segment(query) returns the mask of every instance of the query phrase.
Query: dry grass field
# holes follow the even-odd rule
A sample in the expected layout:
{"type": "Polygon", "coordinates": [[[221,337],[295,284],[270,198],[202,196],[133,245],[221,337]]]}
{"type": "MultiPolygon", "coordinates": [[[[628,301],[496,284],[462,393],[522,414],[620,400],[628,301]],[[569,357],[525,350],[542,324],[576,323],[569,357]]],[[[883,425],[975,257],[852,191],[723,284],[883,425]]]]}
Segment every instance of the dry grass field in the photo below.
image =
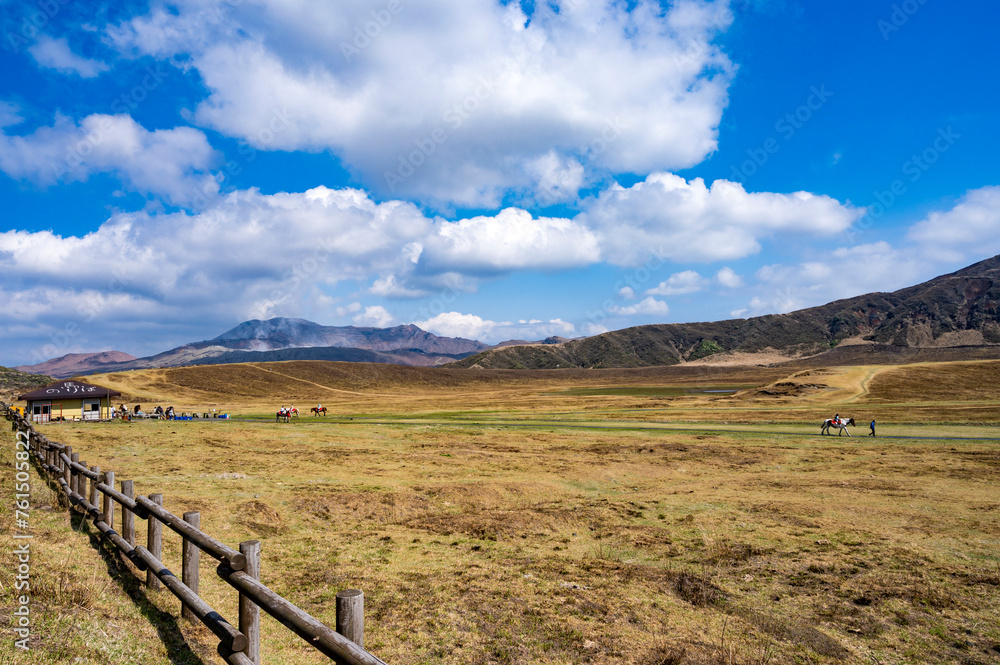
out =
{"type": "MultiPolygon", "coordinates": [[[[54,423],[43,427],[49,438],[72,445],[88,461],[136,483],[137,493],[162,492],[168,511],[200,510],[202,529],[232,546],[250,538],[262,541],[264,583],[331,625],[336,591],[358,587],[366,593],[366,647],[390,663],[618,663],[635,665],[813,663],[998,663],[1000,651],[1000,361],[983,362],[827,368],[694,366],[624,371],[457,371],[331,363],[286,363],[159,370],[90,378],[128,393],[130,403],[232,413],[233,420],[54,423]],[[820,420],[837,412],[859,421],[852,438],[818,436],[820,420]],[[303,413],[318,401],[330,408],[330,416],[274,423],[275,408],[294,403],[303,413]],[[865,437],[870,418],[879,420],[879,439],[865,437]]],[[[169,592],[145,590],[128,566],[98,547],[96,529],[57,510],[50,492],[36,478],[33,484],[34,634],[31,653],[17,654],[8,631],[0,647],[0,662],[171,665],[219,662],[212,633],[179,619],[179,604],[169,592]]],[[[262,649],[267,665],[295,665],[326,662],[291,633],[265,616],[262,649]]],[[[202,596],[234,622],[237,594],[214,578],[214,567],[203,557],[202,596]]],[[[13,495],[13,445],[8,432],[3,452],[2,492],[13,495]]],[[[1,554],[3,608],[13,607],[10,547],[1,554]]],[[[164,563],[179,571],[179,537],[166,532],[164,563]]],[[[3,532],[13,531],[10,501],[0,506],[3,532]]]]}

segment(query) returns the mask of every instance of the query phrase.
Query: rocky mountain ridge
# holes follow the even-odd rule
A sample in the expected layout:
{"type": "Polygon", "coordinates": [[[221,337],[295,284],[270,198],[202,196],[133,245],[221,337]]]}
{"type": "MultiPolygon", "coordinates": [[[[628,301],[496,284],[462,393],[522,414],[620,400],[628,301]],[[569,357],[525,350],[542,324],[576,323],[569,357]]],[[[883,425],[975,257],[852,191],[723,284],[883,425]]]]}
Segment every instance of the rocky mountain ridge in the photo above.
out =
{"type": "Polygon", "coordinates": [[[392,363],[421,366],[435,366],[456,360],[491,347],[478,341],[461,338],[440,337],[411,324],[385,328],[342,326],[326,326],[302,319],[274,318],[266,321],[256,320],[246,321],[212,339],[183,345],[156,355],[113,362],[107,360],[109,354],[73,354],[38,365],[19,367],[23,371],[38,373],[42,371],[58,378],[89,374],[140,369],[240,362],[262,362],[282,360],[334,360],[360,362],[392,363]]]}
{"type": "Polygon", "coordinates": [[[450,366],[498,369],[619,368],[674,364],[694,361],[718,354],[755,353],[773,349],[790,358],[821,354],[850,339],[895,348],[985,347],[1000,345],[1000,255],[946,275],[890,293],[871,293],[789,313],[713,322],[643,325],[553,345],[513,346],[492,349],[458,361],[450,366]]]}

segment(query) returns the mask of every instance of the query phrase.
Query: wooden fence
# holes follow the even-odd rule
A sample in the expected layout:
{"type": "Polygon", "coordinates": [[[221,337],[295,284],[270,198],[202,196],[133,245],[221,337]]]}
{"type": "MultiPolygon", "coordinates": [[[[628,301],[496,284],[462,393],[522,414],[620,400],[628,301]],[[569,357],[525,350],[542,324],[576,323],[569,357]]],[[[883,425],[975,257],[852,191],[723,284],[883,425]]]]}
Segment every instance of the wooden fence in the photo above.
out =
{"type": "Polygon", "coordinates": [[[260,541],[245,541],[236,550],[200,531],[200,513],[189,512],[179,517],[164,509],[162,495],[134,496],[133,480],[120,480],[120,490],[115,490],[115,474],[95,466],[89,468],[70,447],[51,441],[34,429],[29,421],[1,401],[0,406],[22,445],[28,448],[37,469],[50,484],[58,489],[61,505],[90,517],[98,530],[125,558],[146,574],[146,585],[154,589],[164,586],[182,601],[182,617],[199,620],[220,639],[218,654],[230,665],[261,665],[259,620],[262,609],[339,665],[386,665],[383,661],[363,649],[363,593],[357,589],[337,593],[335,631],[260,583],[260,541]],[[217,575],[239,592],[239,614],[237,626],[231,624],[198,596],[200,551],[218,560],[217,575]],[[182,537],[181,580],[161,562],[162,526],[167,526],[182,537]],[[147,521],[147,547],[135,545],[135,516],[147,521]],[[121,533],[114,531],[115,513],[120,508],[121,533]]]}

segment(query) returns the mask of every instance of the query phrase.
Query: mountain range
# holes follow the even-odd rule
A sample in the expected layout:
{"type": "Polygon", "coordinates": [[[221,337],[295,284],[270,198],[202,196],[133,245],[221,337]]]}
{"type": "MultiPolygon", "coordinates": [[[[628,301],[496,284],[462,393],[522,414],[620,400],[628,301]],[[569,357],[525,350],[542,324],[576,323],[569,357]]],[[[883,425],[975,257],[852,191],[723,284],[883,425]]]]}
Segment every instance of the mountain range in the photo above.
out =
{"type": "Polygon", "coordinates": [[[213,339],[187,344],[150,357],[136,358],[115,351],[98,354],[73,354],[39,364],[14,369],[61,378],[89,373],[176,366],[293,360],[324,360],[430,366],[446,364],[455,368],[523,369],[582,368],[623,368],[686,363],[721,354],[775,352],[786,358],[877,358],[915,358],[905,350],[950,349],[950,359],[1000,354],[1000,255],[947,275],[890,293],[871,293],[789,313],[712,322],[643,325],[572,340],[556,337],[537,342],[512,340],[491,346],[475,340],[437,336],[410,324],[384,328],[325,326],[301,319],[280,318],[247,321],[213,339]]]}
{"type": "Polygon", "coordinates": [[[323,326],[303,319],[275,318],[266,321],[256,320],[247,321],[210,340],[191,343],[148,357],[138,358],[129,356],[115,360],[116,351],[97,354],[72,354],[35,365],[15,367],[21,371],[46,374],[60,378],[95,373],[178,366],[290,360],[324,360],[399,364],[421,366],[435,366],[456,360],[491,347],[481,342],[460,338],[440,337],[412,325],[402,325],[389,328],[323,326]]]}
{"type": "MultiPolygon", "coordinates": [[[[888,357],[915,357],[911,354],[900,354],[899,349],[923,349],[966,348],[973,356],[972,348],[992,347],[1000,353],[1000,255],[947,275],[890,293],[871,293],[789,313],[713,322],[650,325],[638,326],[553,345],[525,345],[491,349],[456,362],[452,366],[497,369],[618,368],[674,364],[693,361],[722,353],[776,351],[789,358],[828,353],[835,357],[848,356],[846,348],[831,352],[843,342],[869,347],[888,357]]],[[[860,349],[850,352],[851,357],[860,357],[865,353],[860,349]]]]}

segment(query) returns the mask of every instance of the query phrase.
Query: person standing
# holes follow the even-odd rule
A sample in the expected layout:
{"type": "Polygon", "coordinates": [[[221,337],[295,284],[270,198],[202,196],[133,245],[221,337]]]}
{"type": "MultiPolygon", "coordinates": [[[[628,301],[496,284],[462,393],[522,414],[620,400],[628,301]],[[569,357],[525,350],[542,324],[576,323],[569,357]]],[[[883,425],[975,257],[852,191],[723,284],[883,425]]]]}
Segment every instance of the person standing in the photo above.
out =
{"type": "Polygon", "coordinates": [[[876,423],[875,419],[872,419],[870,423],[870,432],[869,436],[878,438],[876,436],[875,430],[876,424],[876,423]]]}

